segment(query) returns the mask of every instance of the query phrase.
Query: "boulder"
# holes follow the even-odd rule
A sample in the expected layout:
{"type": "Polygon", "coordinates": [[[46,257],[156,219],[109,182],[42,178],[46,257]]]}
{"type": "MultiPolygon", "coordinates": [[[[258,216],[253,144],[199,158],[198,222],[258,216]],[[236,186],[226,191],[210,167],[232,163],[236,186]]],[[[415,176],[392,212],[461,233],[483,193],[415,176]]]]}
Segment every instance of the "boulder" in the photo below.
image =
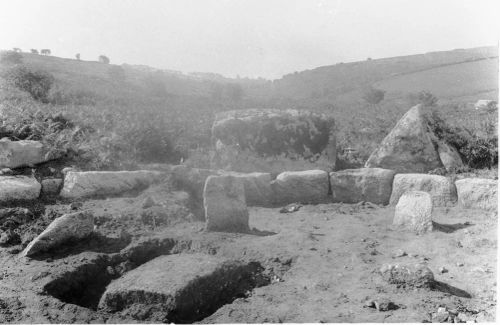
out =
{"type": "Polygon", "coordinates": [[[370,156],[364,167],[379,167],[394,170],[399,173],[424,173],[434,169],[443,167],[441,160],[433,142],[434,135],[430,129],[426,119],[422,112],[421,106],[417,105],[409,110],[398,122],[388,135],[384,138],[380,145],[370,156]]]}
{"type": "Polygon", "coordinates": [[[336,151],[336,143],[333,131],[334,127],[334,120],[328,116],[305,111],[269,109],[249,109],[223,112],[217,114],[212,129],[212,135],[216,148],[216,154],[211,162],[214,168],[244,172],[269,172],[276,173],[286,170],[295,170],[316,169],[331,170],[335,167],[336,151]]]}
{"type": "Polygon", "coordinates": [[[41,186],[39,182],[35,178],[23,176],[0,176],[0,204],[2,204],[11,201],[23,201],[34,200],[38,198],[40,194],[41,186]]]}
{"type": "Polygon", "coordinates": [[[305,171],[285,172],[278,175],[276,179],[270,184],[273,191],[274,200],[276,204],[287,204],[296,202],[307,203],[318,203],[325,202],[328,197],[329,181],[327,172],[320,170],[309,170],[305,171]]]}
{"type": "Polygon", "coordinates": [[[92,171],[82,172],[70,171],[66,173],[63,187],[60,194],[63,198],[73,199],[89,197],[103,197],[119,195],[124,193],[143,189],[154,183],[161,181],[164,173],[156,171],[144,171],[92,171]]]}
{"type": "Polygon", "coordinates": [[[192,323],[209,315],[223,305],[232,301],[233,297],[241,296],[255,286],[255,278],[259,270],[258,264],[234,261],[215,256],[203,254],[176,254],[158,257],[126,273],[120,278],[112,282],[106,289],[99,303],[98,308],[104,311],[126,315],[140,321],[151,321],[157,323],[192,323]]]}
{"type": "Polygon", "coordinates": [[[41,182],[41,190],[42,194],[47,195],[58,195],[62,186],[63,182],[63,180],[59,178],[49,178],[47,179],[43,179],[41,182]]]}
{"type": "Polygon", "coordinates": [[[354,203],[365,201],[377,204],[388,205],[390,198],[392,189],[392,185],[395,172],[391,170],[376,168],[362,168],[360,169],[349,169],[330,173],[330,180],[333,202],[354,203]]]}
{"type": "Polygon", "coordinates": [[[498,206],[498,180],[475,178],[464,178],[466,179],[457,180],[455,183],[457,190],[459,207],[468,208],[474,208],[488,210],[497,210],[498,206]]]}
{"type": "Polygon", "coordinates": [[[50,159],[46,159],[46,152],[42,143],[38,141],[26,140],[12,141],[7,138],[0,139],[0,167],[15,168],[27,166],[33,166],[37,164],[45,162],[50,159]]]}
{"type": "Polygon", "coordinates": [[[406,265],[398,264],[390,265],[392,264],[384,264],[379,271],[383,279],[388,282],[388,283],[406,287],[423,288],[432,288],[435,283],[434,276],[431,270],[427,266],[420,264],[410,264],[406,265]]]}
{"type": "Polygon", "coordinates": [[[56,247],[70,241],[80,240],[87,237],[92,233],[94,228],[93,215],[87,211],[83,211],[70,214],[66,214],[55,219],[43,232],[30,242],[22,253],[22,256],[31,256],[36,254],[56,247]]]}
{"type": "Polygon", "coordinates": [[[457,169],[464,167],[463,162],[458,152],[454,147],[450,146],[440,140],[438,143],[438,153],[441,161],[444,167],[448,172],[452,172],[457,169]]]}
{"type": "Polygon", "coordinates": [[[210,176],[207,178],[204,190],[204,202],[206,226],[206,231],[246,232],[249,230],[249,215],[245,199],[244,183],[242,179],[227,175],[225,176],[210,176]]]}
{"type": "Polygon", "coordinates": [[[391,197],[390,200],[390,204],[394,205],[398,203],[399,199],[405,192],[414,190],[415,191],[421,191],[428,192],[432,198],[432,204],[435,206],[450,206],[455,204],[457,200],[456,188],[451,180],[445,176],[422,174],[397,174],[394,178],[391,197]]]}
{"type": "Polygon", "coordinates": [[[404,193],[399,199],[395,209],[395,213],[393,221],[393,226],[414,232],[417,234],[422,234],[433,230],[432,215],[433,206],[430,194],[426,192],[416,191],[410,191],[404,193]]]}
{"type": "Polygon", "coordinates": [[[224,175],[231,175],[242,180],[244,185],[245,195],[247,206],[259,206],[266,207],[271,205],[272,201],[271,178],[271,174],[267,173],[257,173],[259,172],[251,173],[226,172],[224,175]]]}

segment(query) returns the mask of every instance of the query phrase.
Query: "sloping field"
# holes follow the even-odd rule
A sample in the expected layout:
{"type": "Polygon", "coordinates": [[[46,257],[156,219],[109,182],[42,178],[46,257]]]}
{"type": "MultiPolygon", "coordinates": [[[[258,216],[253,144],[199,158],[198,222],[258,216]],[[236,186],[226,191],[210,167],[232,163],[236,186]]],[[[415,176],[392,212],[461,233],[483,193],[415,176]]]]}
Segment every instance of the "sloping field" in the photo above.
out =
{"type": "Polygon", "coordinates": [[[387,91],[386,98],[395,98],[418,92],[424,90],[431,92],[440,99],[447,100],[455,100],[464,99],[472,101],[476,99],[495,99],[498,95],[498,58],[491,58],[482,60],[449,65],[418,72],[396,76],[376,83],[374,87],[382,89],[387,91]]]}

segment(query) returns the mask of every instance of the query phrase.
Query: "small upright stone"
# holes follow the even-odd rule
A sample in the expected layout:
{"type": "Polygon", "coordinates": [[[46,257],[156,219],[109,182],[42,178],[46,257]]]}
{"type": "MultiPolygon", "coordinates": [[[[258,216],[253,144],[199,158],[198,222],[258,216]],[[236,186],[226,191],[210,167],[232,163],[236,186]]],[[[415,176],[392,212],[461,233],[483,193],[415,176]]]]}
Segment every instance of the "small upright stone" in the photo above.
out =
{"type": "Polygon", "coordinates": [[[432,220],[432,209],[433,211],[432,200],[430,194],[426,192],[416,191],[410,191],[401,196],[395,208],[395,214],[393,222],[393,225],[399,227],[415,232],[417,234],[422,234],[429,231],[432,231],[433,227],[432,220]]]}
{"type": "Polygon", "coordinates": [[[203,194],[206,224],[206,231],[212,231],[239,232],[245,232],[249,230],[249,215],[246,204],[243,180],[233,176],[227,175],[223,176],[209,176],[206,181],[203,194]]]}

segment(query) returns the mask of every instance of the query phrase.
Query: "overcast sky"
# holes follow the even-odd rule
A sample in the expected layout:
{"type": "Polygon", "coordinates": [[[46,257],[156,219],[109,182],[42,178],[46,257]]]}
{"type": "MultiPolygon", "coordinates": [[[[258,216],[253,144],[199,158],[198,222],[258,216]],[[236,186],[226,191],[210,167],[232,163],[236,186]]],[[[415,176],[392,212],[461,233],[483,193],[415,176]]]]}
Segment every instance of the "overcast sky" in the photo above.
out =
{"type": "Polygon", "coordinates": [[[24,0],[0,0],[0,50],[19,46],[22,50],[49,48],[55,56],[74,58],[75,53],[81,53],[82,60],[95,60],[99,54],[106,54],[113,63],[145,64],[153,67],[191,72],[195,71],[220,73],[227,76],[278,78],[287,73],[343,62],[444,50],[491,45],[498,45],[499,11],[498,0],[252,0],[24,0]]]}

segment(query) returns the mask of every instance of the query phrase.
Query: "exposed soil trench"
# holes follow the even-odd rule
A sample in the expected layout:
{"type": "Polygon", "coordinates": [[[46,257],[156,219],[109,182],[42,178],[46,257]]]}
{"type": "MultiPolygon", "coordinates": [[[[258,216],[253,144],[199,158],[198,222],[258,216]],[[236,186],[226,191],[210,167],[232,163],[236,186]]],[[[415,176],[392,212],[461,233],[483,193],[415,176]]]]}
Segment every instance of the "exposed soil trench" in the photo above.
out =
{"type": "MultiPolygon", "coordinates": [[[[109,284],[114,280],[120,278],[124,274],[160,256],[184,253],[193,253],[192,242],[188,240],[179,240],[171,238],[156,238],[136,243],[116,254],[102,254],[90,262],[77,266],[74,270],[63,273],[44,286],[44,292],[64,302],[77,305],[97,311],[99,303],[109,284]]],[[[200,277],[186,289],[184,294],[175,298],[179,301],[177,309],[169,314],[167,319],[165,315],[160,317],[157,313],[138,313],[131,316],[132,319],[143,321],[149,320],[182,323],[190,323],[202,320],[212,314],[224,305],[228,304],[239,298],[246,298],[253,288],[265,286],[271,283],[272,275],[266,272],[265,267],[259,262],[252,262],[225,272],[216,272],[210,276],[200,277]],[[218,294],[212,294],[222,288],[218,294]]],[[[153,294],[147,292],[142,294],[140,299],[143,304],[153,304],[158,298],[153,294]]],[[[121,311],[124,307],[118,306],[113,312],[121,311]]],[[[116,303],[120,305],[120,300],[116,303]]]]}

